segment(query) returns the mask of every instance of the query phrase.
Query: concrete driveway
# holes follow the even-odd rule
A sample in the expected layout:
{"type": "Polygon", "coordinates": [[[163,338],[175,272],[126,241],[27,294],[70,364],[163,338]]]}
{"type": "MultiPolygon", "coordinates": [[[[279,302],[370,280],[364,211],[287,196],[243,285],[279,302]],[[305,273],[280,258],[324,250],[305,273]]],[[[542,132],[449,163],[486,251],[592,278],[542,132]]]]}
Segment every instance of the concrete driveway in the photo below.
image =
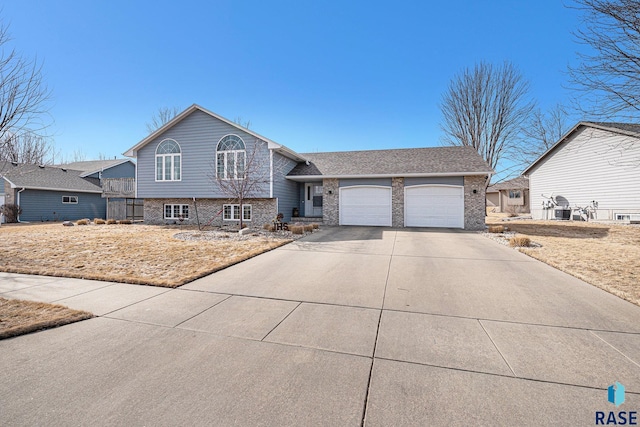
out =
{"type": "Polygon", "coordinates": [[[0,274],[0,296],[45,300],[95,312],[99,318],[0,342],[0,425],[66,424],[97,425],[536,425],[594,425],[596,411],[640,411],[640,308],[477,234],[443,230],[415,230],[356,227],[327,228],[310,236],[174,290],[112,283],[0,274]],[[626,402],[618,408],[607,402],[607,387],[617,381],[626,386],[626,402]]]}

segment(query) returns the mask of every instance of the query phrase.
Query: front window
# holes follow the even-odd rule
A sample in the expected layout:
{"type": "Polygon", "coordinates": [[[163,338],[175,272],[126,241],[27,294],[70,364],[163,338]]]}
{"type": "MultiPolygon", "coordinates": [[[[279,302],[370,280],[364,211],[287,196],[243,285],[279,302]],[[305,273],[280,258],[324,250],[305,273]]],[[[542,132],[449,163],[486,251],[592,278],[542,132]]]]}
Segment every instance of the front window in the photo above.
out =
{"type": "Polygon", "coordinates": [[[174,140],[170,139],[166,139],[158,145],[156,152],[156,181],[181,181],[181,150],[179,144],[174,140]]]}
{"type": "Polygon", "coordinates": [[[519,190],[510,190],[509,193],[509,198],[512,199],[517,199],[521,198],[521,191],[519,190]]]}
{"type": "MultiPolygon", "coordinates": [[[[227,205],[223,205],[223,219],[230,221],[234,220],[236,221],[240,220],[240,206],[236,204],[229,204],[227,205]]],[[[243,204],[242,209],[242,221],[251,221],[252,217],[252,209],[251,205],[243,204]]]]}
{"type": "Polygon", "coordinates": [[[189,219],[189,205],[175,204],[165,204],[164,207],[164,219],[189,219]]]}
{"type": "Polygon", "coordinates": [[[246,161],[246,156],[245,145],[242,139],[236,135],[225,135],[219,142],[217,146],[216,161],[216,173],[218,178],[225,179],[243,179],[245,175],[246,161]]]}

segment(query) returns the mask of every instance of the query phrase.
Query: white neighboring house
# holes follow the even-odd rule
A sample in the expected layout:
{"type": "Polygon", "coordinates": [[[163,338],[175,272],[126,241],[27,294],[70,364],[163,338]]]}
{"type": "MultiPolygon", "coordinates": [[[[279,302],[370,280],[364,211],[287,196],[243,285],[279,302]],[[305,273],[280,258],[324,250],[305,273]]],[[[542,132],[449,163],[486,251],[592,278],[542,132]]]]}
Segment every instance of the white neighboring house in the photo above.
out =
{"type": "Polygon", "coordinates": [[[598,205],[591,218],[599,220],[636,221],[640,220],[640,125],[624,123],[579,122],[553,146],[525,170],[523,174],[529,176],[530,194],[530,206],[533,219],[560,219],[559,208],[563,207],[571,209],[588,206],[595,201],[598,205]],[[557,205],[553,207],[548,204],[551,196],[557,205]]]}

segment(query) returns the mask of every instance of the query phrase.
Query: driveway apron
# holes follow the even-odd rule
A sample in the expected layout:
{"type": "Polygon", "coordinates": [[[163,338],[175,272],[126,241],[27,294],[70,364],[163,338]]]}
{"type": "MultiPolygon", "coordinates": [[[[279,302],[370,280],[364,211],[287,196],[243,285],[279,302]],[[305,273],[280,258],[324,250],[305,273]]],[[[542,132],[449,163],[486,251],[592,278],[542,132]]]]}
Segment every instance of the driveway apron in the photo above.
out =
{"type": "Polygon", "coordinates": [[[325,227],[319,232],[171,291],[166,289],[4,274],[0,275],[0,296],[45,300],[92,311],[100,317],[60,328],[0,341],[0,425],[72,424],[113,425],[371,425],[594,425],[596,411],[640,410],[640,308],[475,233],[451,230],[356,227],[325,227]],[[617,381],[626,387],[626,401],[620,409],[607,402],[607,387],[617,381]]]}

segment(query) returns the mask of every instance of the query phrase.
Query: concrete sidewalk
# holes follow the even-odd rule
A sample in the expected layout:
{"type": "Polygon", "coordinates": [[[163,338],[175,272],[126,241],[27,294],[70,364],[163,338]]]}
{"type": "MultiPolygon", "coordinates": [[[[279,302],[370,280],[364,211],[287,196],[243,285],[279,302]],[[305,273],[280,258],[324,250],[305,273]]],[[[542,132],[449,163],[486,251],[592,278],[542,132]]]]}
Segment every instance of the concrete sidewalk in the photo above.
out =
{"type": "Polygon", "coordinates": [[[1,425],[66,424],[255,425],[595,425],[595,411],[640,410],[640,308],[474,233],[437,230],[397,230],[377,228],[344,227],[328,229],[176,289],[0,273],[0,296],[54,302],[95,313],[99,318],[0,342],[0,368],[5,374],[0,386],[1,425]],[[627,386],[626,402],[619,409],[607,402],[607,387],[616,380],[627,386]]]}

